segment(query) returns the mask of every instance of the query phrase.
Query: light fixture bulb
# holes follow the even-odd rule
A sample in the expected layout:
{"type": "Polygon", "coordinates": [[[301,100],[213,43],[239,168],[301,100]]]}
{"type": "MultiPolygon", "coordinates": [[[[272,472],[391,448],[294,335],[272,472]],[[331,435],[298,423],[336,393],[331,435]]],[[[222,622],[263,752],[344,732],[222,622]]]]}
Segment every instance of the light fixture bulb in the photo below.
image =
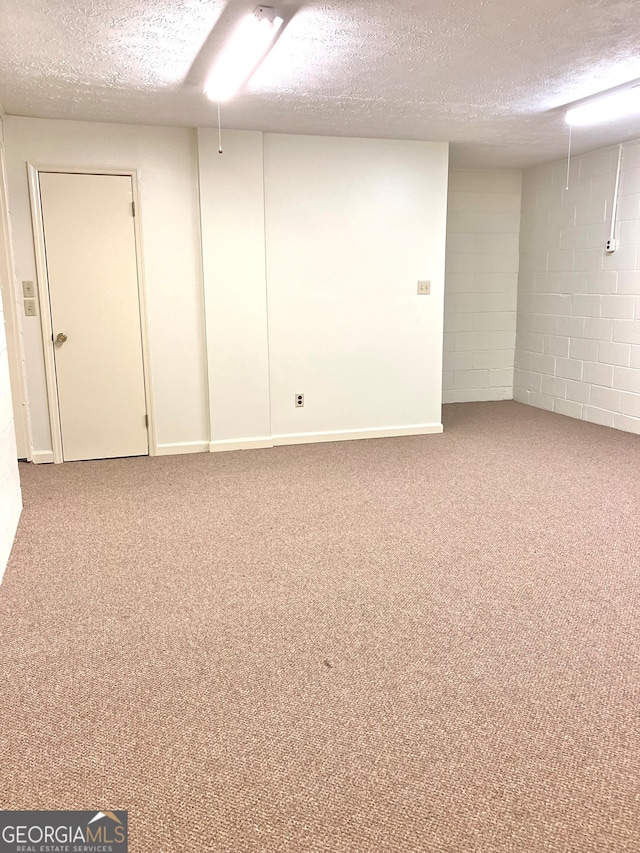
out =
{"type": "Polygon", "coordinates": [[[283,19],[270,7],[258,7],[255,12],[243,18],[229,38],[211,71],[204,88],[205,95],[213,101],[224,102],[233,97],[244,83],[249,79],[267,53],[283,23],[283,19]]]}
{"type": "Polygon", "coordinates": [[[566,122],[572,126],[586,126],[603,123],[640,113],[640,85],[625,90],[593,100],[568,110],[565,115],[566,122]]]}

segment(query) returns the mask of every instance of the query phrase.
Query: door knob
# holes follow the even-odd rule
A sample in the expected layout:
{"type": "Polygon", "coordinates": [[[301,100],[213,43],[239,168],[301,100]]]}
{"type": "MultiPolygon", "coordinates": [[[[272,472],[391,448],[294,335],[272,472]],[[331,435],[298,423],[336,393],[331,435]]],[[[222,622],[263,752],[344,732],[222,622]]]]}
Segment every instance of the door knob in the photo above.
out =
{"type": "Polygon", "coordinates": [[[56,340],[57,343],[62,344],[67,341],[67,335],[61,332],[57,335],[56,340]]]}

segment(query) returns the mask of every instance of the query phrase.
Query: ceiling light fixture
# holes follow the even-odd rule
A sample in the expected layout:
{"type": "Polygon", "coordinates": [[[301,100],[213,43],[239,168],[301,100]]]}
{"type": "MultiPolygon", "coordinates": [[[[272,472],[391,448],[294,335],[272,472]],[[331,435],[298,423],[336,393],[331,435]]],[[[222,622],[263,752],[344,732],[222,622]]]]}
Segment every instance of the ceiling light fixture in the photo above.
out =
{"type": "Polygon", "coordinates": [[[571,126],[580,127],[603,123],[640,113],[640,85],[613,94],[593,100],[568,110],[565,115],[566,122],[571,126]]]}
{"type": "Polygon", "coordinates": [[[212,69],[204,87],[205,95],[213,101],[223,102],[229,100],[253,74],[268,52],[284,23],[283,19],[274,8],[266,6],[258,6],[253,13],[242,19],[224,47],[221,54],[212,69]]]}

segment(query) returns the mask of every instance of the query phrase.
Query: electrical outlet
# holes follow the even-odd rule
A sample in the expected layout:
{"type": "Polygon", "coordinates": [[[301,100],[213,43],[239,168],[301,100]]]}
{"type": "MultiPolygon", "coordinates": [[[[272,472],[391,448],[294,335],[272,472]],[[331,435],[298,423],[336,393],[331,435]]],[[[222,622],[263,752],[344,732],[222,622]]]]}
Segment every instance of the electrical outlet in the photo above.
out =
{"type": "Polygon", "coordinates": [[[36,299],[24,299],[24,310],[25,316],[36,316],[37,314],[36,303],[36,299]]]}
{"type": "Polygon", "coordinates": [[[304,407],[304,394],[296,394],[295,397],[295,407],[304,407]]]}
{"type": "Polygon", "coordinates": [[[23,298],[30,299],[35,297],[34,281],[28,281],[22,280],[23,298]]]}
{"type": "Polygon", "coordinates": [[[418,287],[417,288],[417,293],[420,295],[430,295],[431,282],[426,280],[419,280],[417,283],[418,287]]]}
{"type": "Polygon", "coordinates": [[[606,253],[611,254],[615,252],[617,247],[615,238],[611,238],[606,241],[605,248],[606,253]]]}

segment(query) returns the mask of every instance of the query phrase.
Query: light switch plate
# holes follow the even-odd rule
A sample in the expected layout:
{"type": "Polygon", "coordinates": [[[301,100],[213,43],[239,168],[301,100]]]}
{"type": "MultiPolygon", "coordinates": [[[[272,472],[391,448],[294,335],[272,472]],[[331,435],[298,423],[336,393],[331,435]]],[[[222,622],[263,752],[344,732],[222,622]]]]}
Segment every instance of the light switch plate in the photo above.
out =
{"type": "Polygon", "coordinates": [[[36,303],[36,299],[24,299],[24,310],[25,316],[36,316],[37,314],[36,303]]]}
{"type": "Polygon", "coordinates": [[[23,298],[35,298],[34,282],[32,281],[28,281],[22,280],[23,298]]]}
{"type": "Polygon", "coordinates": [[[417,293],[420,295],[430,295],[431,282],[427,280],[419,280],[417,283],[418,287],[417,288],[417,293]]]}

